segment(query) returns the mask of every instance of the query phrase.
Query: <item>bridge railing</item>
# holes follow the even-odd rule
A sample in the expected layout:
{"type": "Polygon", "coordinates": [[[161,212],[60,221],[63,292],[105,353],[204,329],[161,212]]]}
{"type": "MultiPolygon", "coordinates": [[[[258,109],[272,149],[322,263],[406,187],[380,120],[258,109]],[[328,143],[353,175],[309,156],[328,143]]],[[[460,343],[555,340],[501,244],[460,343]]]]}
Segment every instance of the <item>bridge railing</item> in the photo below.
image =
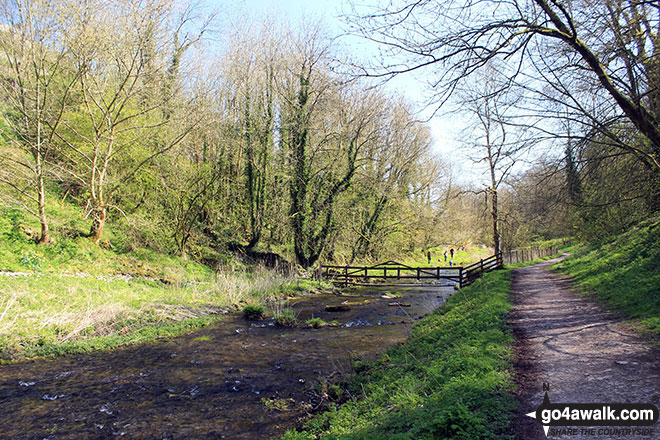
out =
{"type": "Polygon", "coordinates": [[[366,282],[371,279],[392,280],[414,280],[418,281],[429,280],[447,280],[461,287],[468,285],[483,274],[502,266],[502,254],[500,253],[466,267],[459,266],[445,267],[415,267],[402,264],[394,261],[390,261],[371,266],[329,265],[321,265],[320,270],[321,278],[346,285],[366,282]]]}
{"type": "Polygon", "coordinates": [[[461,272],[460,288],[464,287],[470,284],[483,275],[483,274],[499,268],[503,267],[503,255],[501,252],[479,261],[463,268],[461,272]]]}

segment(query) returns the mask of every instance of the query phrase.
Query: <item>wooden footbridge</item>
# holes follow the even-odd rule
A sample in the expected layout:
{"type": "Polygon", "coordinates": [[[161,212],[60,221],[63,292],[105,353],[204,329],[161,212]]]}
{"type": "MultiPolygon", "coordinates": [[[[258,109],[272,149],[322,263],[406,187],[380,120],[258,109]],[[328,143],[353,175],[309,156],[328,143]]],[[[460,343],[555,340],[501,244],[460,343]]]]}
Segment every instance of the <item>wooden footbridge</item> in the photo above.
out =
{"type": "Polygon", "coordinates": [[[435,280],[447,280],[448,282],[461,288],[470,284],[485,273],[503,267],[502,252],[465,267],[461,266],[443,267],[415,267],[406,265],[393,261],[389,261],[371,266],[355,266],[321,265],[320,272],[320,278],[345,285],[367,283],[371,280],[381,280],[395,282],[402,280],[414,283],[431,282],[435,280]]]}

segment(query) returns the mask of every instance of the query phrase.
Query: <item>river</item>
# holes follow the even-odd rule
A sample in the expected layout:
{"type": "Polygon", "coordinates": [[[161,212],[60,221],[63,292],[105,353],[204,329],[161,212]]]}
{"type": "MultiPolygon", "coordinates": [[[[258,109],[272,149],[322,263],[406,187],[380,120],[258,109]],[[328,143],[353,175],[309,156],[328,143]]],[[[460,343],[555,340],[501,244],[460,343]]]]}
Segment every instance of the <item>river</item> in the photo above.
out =
{"type": "Polygon", "coordinates": [[[180,337],[143,344],[108,352],[26,361],[0,367],[0,439],[102,439],[106,438],[163,439],[217,438],[258,440],[272,438],[301,423],[325,401],[323,381],[351,372],[351,360],[373,358],[383,353],[387,347],[405,341],[413,323],[439,306],[453,291],[453,287],[428,284],[420,286],[374,286],[349,288],[340,294],[324,293],[291,300],[290,304],[301,322],[311,317],[338,321],[339,326],[315,329],[275,327],[270,319],[251,323],[238,315],[228,315],[215,325],[180,337]],[[326,305],[345,305],[351,310],[340,312],[326,312],[326,305]]]}

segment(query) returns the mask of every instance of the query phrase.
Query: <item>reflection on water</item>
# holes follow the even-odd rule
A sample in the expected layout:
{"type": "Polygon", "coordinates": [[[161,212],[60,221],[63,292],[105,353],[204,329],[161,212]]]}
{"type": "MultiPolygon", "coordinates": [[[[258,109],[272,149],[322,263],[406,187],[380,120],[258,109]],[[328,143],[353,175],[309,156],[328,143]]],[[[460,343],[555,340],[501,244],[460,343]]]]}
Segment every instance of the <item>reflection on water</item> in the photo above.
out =
{"type": "Polygon", "coordinates": [[[404,341],[413,322],[439,306],[453,289],[428,286],[420,287],[359,287],[347,290],[344,295],[321,294],[294,300],[290,303],[301,322],[313,317],[339,322],[339,326],[313,329],[275,327],[269,319],[254,324],[236,316],[229,316],[217,325],[177,338],[110,352],[27,362],[0,367],[0,438],[21,439],[145,438],[162,439],[197,438],[268,439],[301,422],[318,402],[317,384],[323,378],[333,374],[350,372],[350,360],[358,358],[371,358],[380,354],[390,345],[404,341]],[[327,312],[325,305],[348,305],[349,311],[327,312]]]}

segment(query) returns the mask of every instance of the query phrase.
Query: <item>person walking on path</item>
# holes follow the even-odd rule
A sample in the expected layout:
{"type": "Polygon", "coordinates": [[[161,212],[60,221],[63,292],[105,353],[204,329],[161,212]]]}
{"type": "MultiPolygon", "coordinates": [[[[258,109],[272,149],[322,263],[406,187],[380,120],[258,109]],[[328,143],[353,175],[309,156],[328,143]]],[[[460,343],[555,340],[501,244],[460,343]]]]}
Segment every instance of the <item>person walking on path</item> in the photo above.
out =
{"type": "Polygon", "coordinates": [[[429,251],[427,253],[427,257],[428,263],[430,266],[431,262],[431,252],[429,251]]]}
{"type": "Polygon", "coordinates": [[[444,260],[446,264],[447,261],[447,252],[445,249],[444,254],[444,260]]]}
{"type": "Polygon", "coordinates": [[[451,248],[450,250],[450,254],[452,261],[454,256],[454,252],[455,252],[453,248],[451,248]]]}

